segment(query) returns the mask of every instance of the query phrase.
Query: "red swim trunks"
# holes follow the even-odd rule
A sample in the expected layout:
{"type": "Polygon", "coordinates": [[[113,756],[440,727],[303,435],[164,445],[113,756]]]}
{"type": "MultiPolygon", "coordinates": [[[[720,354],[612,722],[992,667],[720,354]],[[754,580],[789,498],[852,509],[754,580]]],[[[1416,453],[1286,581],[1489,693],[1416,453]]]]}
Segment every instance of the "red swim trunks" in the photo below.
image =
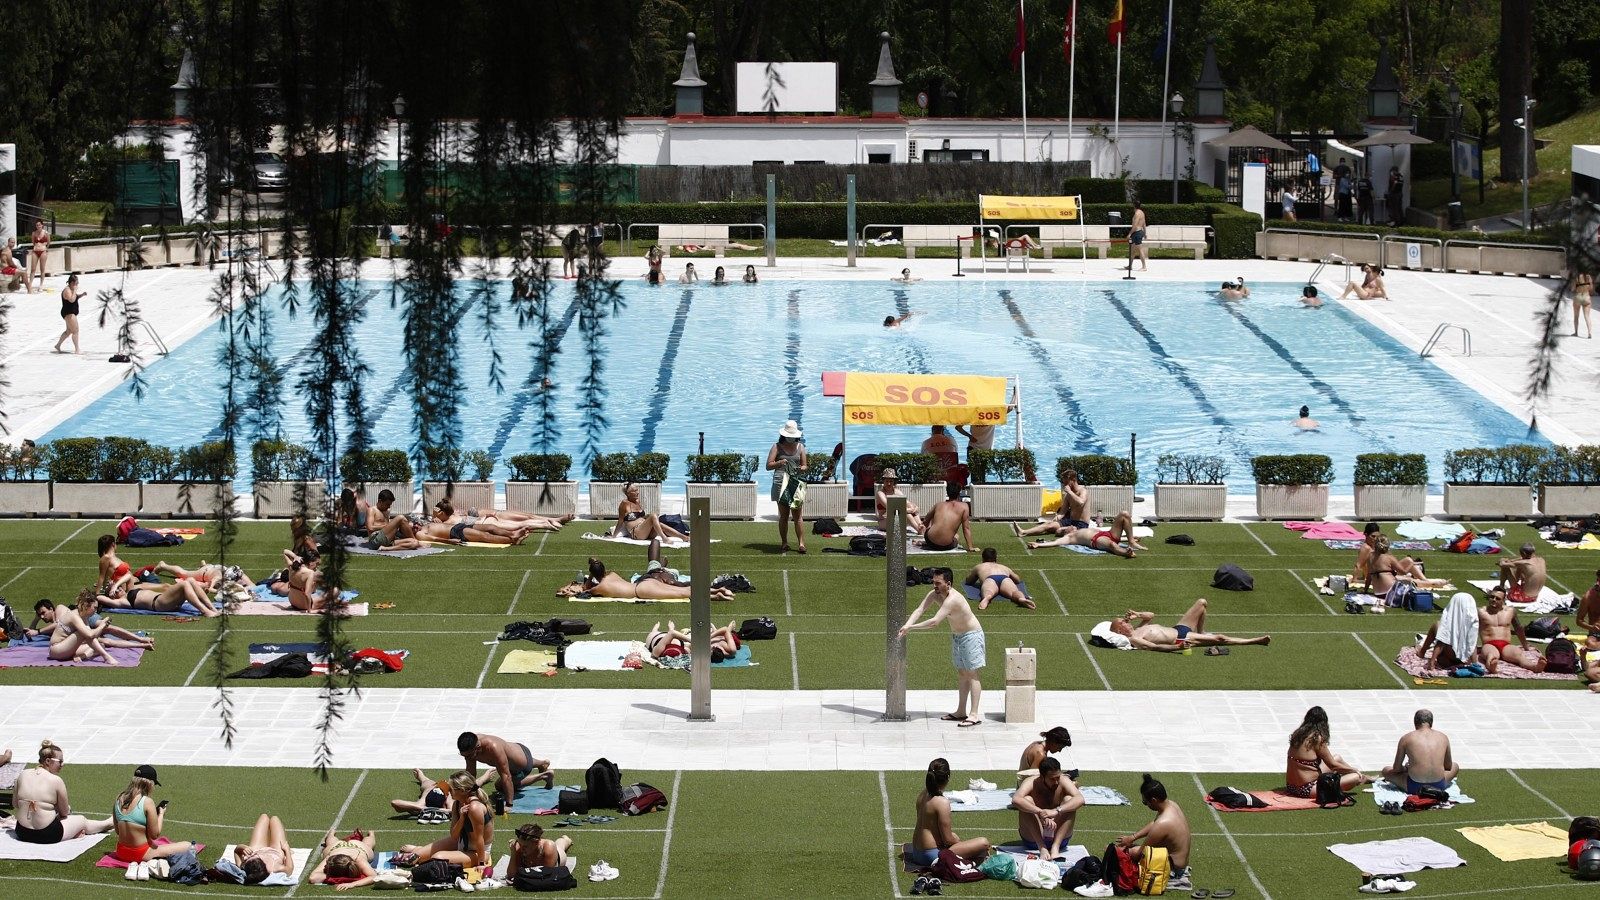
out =
{"type": "Polygon", "coordinates": [[[151,848],[148,843],[135,847],[128,846],[118,843],[113,854],[117,860],[129,863],[137,863],[143,861],[151,848]]]}
{"type": "Polygon", "coordinates": [[[1116,542],[1113,532],[1108,530],[1096,531],[1096,533],[1091,541],[1091,547],[1097,545],[1099,540],[1103,537],[1107,539],[1115,546],[1116,542]]]}
{"type": "Polygon", "coordinates": [[[1511,586],[1508,592],[1508,601],[1514,603],[1528,603],[1533,602],[1535,598],[1530,598],[1525,595],[1520,587],[1516,586],[1511,586]]]}
{"type": "Polygon", "coordinates": [[[1497,640],[1485,640],[1486,645],[1495,647],[1502,655],[1508,645],[1508,641],[1495,639],[1497,640]]]}

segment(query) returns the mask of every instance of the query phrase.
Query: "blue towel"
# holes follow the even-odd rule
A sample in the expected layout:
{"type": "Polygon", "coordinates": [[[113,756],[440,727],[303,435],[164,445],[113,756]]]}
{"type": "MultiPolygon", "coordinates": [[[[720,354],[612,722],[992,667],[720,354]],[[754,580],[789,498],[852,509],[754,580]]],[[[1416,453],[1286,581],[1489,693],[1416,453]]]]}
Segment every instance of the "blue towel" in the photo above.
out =
{"type": "MultiPolygon", "coordinates": [[[[970,600],[976,601],[981,600],[981,586],[963,584],[962,589],[965,596],[970,600]]],[[[1024,582],[1019,580],[1017,583],[1024,595],[1031,596],[1028,591],[1024,582]]]]}
{"type": "Polygon", "coordinates": [[[1065,545],[1061,548],[1071,552],[1089,555],[1102,555],[1107,552],[1081,545],[1071,544],[1065,545]]]}
{"type": "MultiPolygon", "coordinates": [[[[290,599],[286,596],[275,594],[265,584],[255,584],[251,590],[255,600],[272,603],[288,604],[290,599]]],[[[359,596],[359,592],[351,590],[342,591],[341,597],[343,601],[347,602],[359,596]]]]}
{"type": "Polygon", "coordinates": [[[725,658],[721,661],[712,663],[712,668],[725,668],[748,667],[755,665],[752,661],[750,647],[746,644],[740,646],[738,650],[734,656],[725,658]]]}
{"type": "Polygon", "coordinates": [[[199,617],[203,614],[187,601],[174,610],[166,611],[143,609],[105,607],[100,610],[106,613],[128,615],[186,616],[193,617],[199,617]]]}
{"type": "Polygon", "coordinates": [[[518,793],[510,808],[511,812],[531,814],[540,809],[549,809],[557,807],[559,794],[562,790],[577,791],[585,789],[578,785],[557,785],[549,789],[532,786],[523,787],[518,793]]]}

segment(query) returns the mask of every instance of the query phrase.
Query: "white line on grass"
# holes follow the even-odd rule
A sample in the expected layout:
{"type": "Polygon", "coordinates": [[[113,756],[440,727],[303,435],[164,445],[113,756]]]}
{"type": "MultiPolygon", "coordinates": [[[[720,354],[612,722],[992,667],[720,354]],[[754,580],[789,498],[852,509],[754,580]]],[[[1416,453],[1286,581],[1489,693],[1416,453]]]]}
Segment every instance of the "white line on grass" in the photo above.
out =
{"type": "MultiPolygon", "coordinates": [[[[362,769],[336,815],[333,825],[333,829],[337,834],[339,826],[368,774],[369,769],[362,769]]],[[[301,877],[313,869],[315,863],[323,848],[318,845],[307,860],[306,866],[302,873],[301,877]]],[[[304,882],[297,879],[295,884],[291,886],[285,897],[292,897],[304,882]]]]}
{"type": "Polygon", "coordinates": [[[1035,554],[1029,544],[1028,540],[1022,536],[1018,530],[1019,526],[1013,525],[1013,535],[1019,542],[1027,554],[1031,556],[1035,554]]]}
{"type": "Polygon", "coordinates": [[[550,532],[545,532],[541,535],[541,539],[534,553],[535,556],[542,555],[542,551],[549,536],[550,532]]]}
{"type": "Polygon", "coordinates": [[[1264,549],[1272,556],[1276,556],[1279,554],[1274,550],[1248,527],[1246,523],[1240,522],[1239,525],[1248,534],[1264,549]]]}
{"type": "Polygon", "coordinates": [[[1221,818],[1217,810],[1204,801],[1207,791],[1197,774],[1191,772],[1191,777],[1202,798],[1202,802],[1208,810],[1244,868],[1251,881],[1265,900],[1272,900],[1271,894],[1267,891],[1249,863],[1238,843],[1221,818]]]}
{"type": "Polygon", "coordinates": [[[1058,591],[1049,578],[1048,574],[1042,569],[1038,572],[1049,589],[1063,615],[1069,615],[1067,608],[1062,599],[1058,591]]]}
{"type": "Polygon", "coordinates": [[[1337,612],[1323,600],[1322,596],[1316,589],[1312,583],[1308,582],[1303,578],[1295,570],[1288,570],[1296,579],[1327,611],[1331,615],[1338,616],[1337,612]]]}
{"type": "Polygon", "coordinates": [[[480,673],[477,679],[475,687],[481,689],[484,680],[485,680],[488,670],[493,662],[498,649],[498,639],[496,639],[490,645],[486,660],[480,673]]]}
{"type": "Polygon", "coordinates": [[[796,633],[790,630],[788,636],[791,654],[792,686],[793,690],[800,691],[800,684],[796,643],[796,633]]]}
{"type": "Polygon", "coordinates": [[[782,570],[782,579],[785,601],[785,614],[793,616],[792,603],[792,597],[790,587],[788,569],[782,570]]]}
{"type": "MultiPolygon", "coordinates": [[[[112,886],[104,882],[95,882],[84,880],[65,879],[53,876],[49,877],[6,875],[0,875],[0,880],[24,882],[45,882],[52,885],[68,884],[94,887],[103,892],[108,892],[112,886]]],[[[141,885],[135,883],[115,887],[118,893],[130,890],[181,895],[188,895],[188,889],[182,886],[175,885],[171,888],[141,885]]],[[[217,892],[208,890],[203,895],[208,897],[245,898],[245,900],[259,900],[264,895],[259,892],[254,894],[217,892]]]]}
{"type": "Polygon", "coordinates": [[[28,572],[35,567],[27,566],[18,572],[3,584],[0,584],[0,591],[5,589],[28,572]]]}
{"type": "Polygon", "coordinates": [[[65,538],[52,549],[49,553],[55,553],[77,536],[90,525],[93,521],[85,521],[80,527],[65,538]]]}
{"type": "Polygon", "coordinates": [[[516,591],[506,612],[507,617],[513,613],[532,571],[533,570],[529,569],[524,571],[522,578],[516,591]]]}
{"type": "Polygon", "coordinates": [[[1081,634],[1075,635],[1085,655],[1088,659],[1102,683],[1107,691],[1113,690],[1113,689],[1094,657],[1087,643],[1081,634]]]}
{"type": "Polygon", "coordinates": [[[1508,768],[1507,773],[1522,786],[1531,793],[1548,804],[1563,817],[1571,820],[1573,816],[1543,793],[1536,789],[1527,782],[1516,772],[1508,768]]]}
{"type": "Polygon", "coordinates": [[[1348,632],[1387,674],[1389,674],[1404,690],[1412,691],[1412,686],[1395,673],[1390,666],[1383,661],[1358,633],[1348,632]]]}
{"type": "Polygon", "coordinates": [[[227,636],[228,630],[225,628],[221,635],[210,643],[205,652],[196,664],[183,684],[183,687],[189,687],[206,661],[214,651],[218,642],[227,636]]]}
{"type": "MultiPolygon", "coordinates": [[[[668,872],[668,867],[675,813],[679,805],[676,800],[670,804],[663,841],[662,853],[658,875],[658,880],[652,897],[658,900],[662,896],[668,872]]],[[[675,798],[680,797],[681,770],[675,770],[671,796],[675,798]]]]}
{"type": "Polygon", "coordinates": [[[1575,592],[1547,572],[1547,580],[1569,594],[1577,594],[1575,592]]]}
{"type": "Polygon", "coordinates": [[[896,868],[896,860],[899,854],[899,847],[896,841],[891,817],[889,797],[884,772],[878,771],[878,781],[882,803],[883,821],[885,826],[887,842],[886,849],[888,860],[888,872],[893,896],[899,898],[903,896],[900,890],[896,868]]]}

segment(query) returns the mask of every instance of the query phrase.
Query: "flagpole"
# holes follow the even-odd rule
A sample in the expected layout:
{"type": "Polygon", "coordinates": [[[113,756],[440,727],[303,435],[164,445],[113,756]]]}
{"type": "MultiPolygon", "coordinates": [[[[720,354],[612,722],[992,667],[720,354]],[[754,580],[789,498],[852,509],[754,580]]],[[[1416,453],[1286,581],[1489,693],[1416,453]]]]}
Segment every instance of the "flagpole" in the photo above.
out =
{"type": "MultiPolygon", "coordinates": [[[[1168,100],[1169,93],[1173,22],[1173,0],[1168,0],[1165,49],[1163,89],[1160,98],[1160,103],[1162,112],[1161,125],[1161,134],[1164,138],[1166,128],[1168,100]]],[[[1160,152],[1161,162],[1158,166],[1158,173],[1164,168],[1165,139],[1159,142],[1161,146],[1160,152]]],[[[1174,170],[1173,178],[1177,178],[1177,154],[1175,143],[1175,154],[1173,162],[1174,170]]]]}
{"type": "Polygon", "coordinates": [[[1070,161],[1073,157],[1073,129],[1075,90],[1075,55],[1077,39],[1075,24],[1077,0],[1071,0],[1069,15],[1068,31],[1071,36],[1071,41],[1069,45],[1069,103],[1067,129],[1067,157],[1070,161]]]}
{"type": "Polygon", "coordinates": [[[1024,42],[1020,59],[1020,75],[1022,126],[1022,159],[1024,163],[1028,161],[1027,151],[1028,135],[1026,81],[1026,59],[1025,0],[1019,0],[1019,22],[1022,26],[1024,42]]]}

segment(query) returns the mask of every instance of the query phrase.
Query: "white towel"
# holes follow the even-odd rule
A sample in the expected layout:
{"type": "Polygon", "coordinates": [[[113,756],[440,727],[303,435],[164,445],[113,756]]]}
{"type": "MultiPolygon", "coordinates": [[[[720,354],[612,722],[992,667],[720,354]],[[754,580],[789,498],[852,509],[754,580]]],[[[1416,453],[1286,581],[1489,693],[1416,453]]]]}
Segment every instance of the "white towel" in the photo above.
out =
{"type": "Polygon", "coordinates": [[[94,847],[101,841],[110,836],[109,833],[82,836],[52,844],[35,844],[17,840],[13,828],[0,829],[0,859],[11,860],[44,861],[62,863],[71,862],[94,847]]]}
{"type": "MultiPolygon", "coordinates": [[[[1573,594],[1559,595],[1547,585],[1542,587],[1538,598],[1532,603],[1507,604],[1521,613],[1533,615],[1543,615],[1558,611],[1567,611],[1576,605],[1577,597],[1573,594]]],[[[1486,596],[1499,585],[1498,579],[1470,580],[1471,585],[1483,592],[1486,596]]]]}
{"type": "Polygon", "coordinates": [[[1452,596],[1438,624],[1436,640],[1451,647],[1458,658],[1465,659],[1476,649],[1479,632],[1477,608],[1471,596],[1463,591],[1452,596]]]}
{"type": "MultiPolygon", "coordinates": [[[[635,539],[630,537],[613,535],[609,533],[603,534],[598,534],[591,532],[586,532],[581,535],[582,539],[603,541],[642,546],[648,546],[651,541],[635,539]]],[[[662,540],[662,546],[669,548],[684,548],[690,546],[690,542],[685,540],[674,540],[662,540]]],[[[722,542],[719,539],[711,539],[712,543],[722,542]]]]}
{"type": "Polygon", "coordinates": [[[1466,862],[1451,848],[1431,839],[1422,837],[1411,837],[1400,839],[1374,841],[1358,844],[1337,844],[1327,847],[1331,852],[1365,872],[1403,874],[1428,869],[1439,869],[1465,866],[1466,862]]]}
{"type": "Polygon", "coordinates": [[[1131,640],[1125,636],[1111,630],[1111,621],[1104,621],[1093,627],[1090,633],[1092,637],[1099,637],[1115,646],[1118,650],[1133,650],[1131,640]]]}
{"type": "MultiPolygon", "coordinates": [[[[301,880],[311,853],[311,848],[291,848],[293,870],[291,874],[275,873],[270,875],[256,886],[288,886],[296,884],[301,880]]],[[[229,844],[223,848],[218,860],[234,861],[235,844],[229,844]]]]}
{"type": "MultiPolygon", "coordinates": [[[[1403,803],[1408,795],[1401,785],[1396,784],[1385,781],[1380,781],[1367,788],[1366,792],[1374,794],[1374,802],[1380,805],[1391,802],[1398,803],[1403,803]]],[[[1474,803],[1474,799],[1462,793],[1457,780],[1452,780],[1447,792],[1450,798],[1450,802],[1459,804],[1474,803]]]]}

